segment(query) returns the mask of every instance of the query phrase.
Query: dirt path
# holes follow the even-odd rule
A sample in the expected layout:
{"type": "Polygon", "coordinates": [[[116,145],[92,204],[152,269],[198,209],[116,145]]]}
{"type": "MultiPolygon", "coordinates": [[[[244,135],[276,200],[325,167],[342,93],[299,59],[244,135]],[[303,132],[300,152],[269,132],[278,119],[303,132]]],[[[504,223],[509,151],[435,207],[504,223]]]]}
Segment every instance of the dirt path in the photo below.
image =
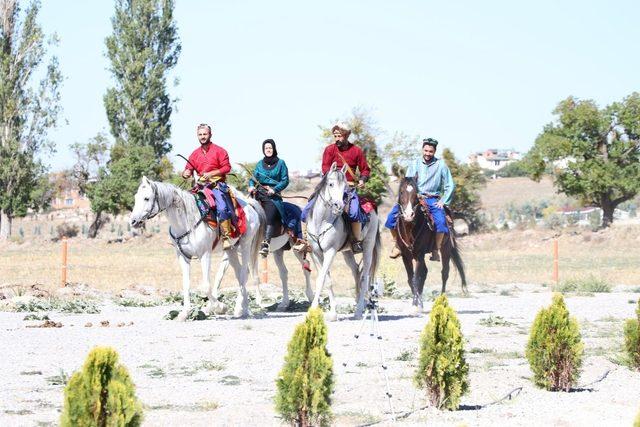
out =
{"type": "MultiPolygon", "coordinates": [[[[280,425],[273,408],[274,381],[282,365],[287,342],[304,313],[271,313],[266,317],[241,320],[224,319],[179,323],[162,319],[171,307],[132,308],[119,306],[107,302],[99,314],[70,315],[50,313],[51,320],[63,323],[59,328],[26,328],[43,322],[23,320],[25,313],[0,313],[0,325],[3,359],[0,381],[3,385],[3,396],[0,400],[0,425],[42,425],[57,424],[62,403],[61,371],[68,375],[79,368],[92,346],[107,345],[115,347],[132,376],[145,407],[145,425],[280,425]],[[99,326],[102,320],[109,321],[109,326],[99,326]]],[[[502,287],[467,298],[453,296],[450,300],[461,319],[470,369],[471,393],[462,399],[463,410],[448,412],[420,408],[425,405],[423,394],[414,388],[412,378],[415,367],[419,334],[427,321],[427,316],[415,317],[405,315],[408,301],[382,300],[383,313],[380,324],[395,410],[408,416],[400,422],[404,425],[457,425],[463,423],[471,425],[630,425],[640,406],[640,375],[614,362],[619,359],[624,319],[633,316],[638,293],[618,292],[595,294],[591,296],[567,296],[568,309],[579,320],[587,354],[580,384],[592,383],[608,372],[606,378],[573,393],[550,393],[535,388],[529,379],[531,374],[524,356],[528,330],[537,310],[550,303],[550,292],[544,287],[519,285],[502,287]],[[513,399],[492,406],[482,407],[518,387],[523,388],[513,399]]],[[[348,319],[329,324],[329,349],[333,357],[336,383],[333,407],[337,425],[390,424],[376,342],[366,335],[356,342],[353,337],[360,323],[348,319]],[[356,351],[349,366],[342,367],[352,351],[356,351]]]]}

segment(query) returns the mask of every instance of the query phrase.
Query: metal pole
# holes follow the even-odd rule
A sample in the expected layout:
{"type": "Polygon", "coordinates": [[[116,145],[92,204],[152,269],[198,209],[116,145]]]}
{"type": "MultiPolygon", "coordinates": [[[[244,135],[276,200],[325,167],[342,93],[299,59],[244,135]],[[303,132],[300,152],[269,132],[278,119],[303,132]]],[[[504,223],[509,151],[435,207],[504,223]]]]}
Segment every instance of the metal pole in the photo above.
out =
{"type": "Polygon", "coordinates": [[[559,280],[559,260],[558,262],[559,257],[558,240],[554,238],[553,243],[553,280],[556,287],[557,287],[559,280]]]}
{"type": "Polygon", "coordinates": [[[67,258],[68,248],[67,237],[63,237],[62,240],[62,255],[61,278],[61,287],[65,287],[67,282],[67,258]]]}

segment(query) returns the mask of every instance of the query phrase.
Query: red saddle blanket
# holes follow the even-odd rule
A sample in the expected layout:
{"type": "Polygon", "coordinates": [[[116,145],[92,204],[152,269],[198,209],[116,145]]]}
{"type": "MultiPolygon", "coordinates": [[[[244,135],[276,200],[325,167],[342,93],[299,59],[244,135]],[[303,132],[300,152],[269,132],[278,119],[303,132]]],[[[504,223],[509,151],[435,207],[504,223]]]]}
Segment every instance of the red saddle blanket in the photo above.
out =
{"type": "Polygon", "coordinates": [[[366,197],[360,197],[359,200],[361,209],[368,215],[373,211],[377,211],[377,206],[374,200],[370,199],[366,197]]]}

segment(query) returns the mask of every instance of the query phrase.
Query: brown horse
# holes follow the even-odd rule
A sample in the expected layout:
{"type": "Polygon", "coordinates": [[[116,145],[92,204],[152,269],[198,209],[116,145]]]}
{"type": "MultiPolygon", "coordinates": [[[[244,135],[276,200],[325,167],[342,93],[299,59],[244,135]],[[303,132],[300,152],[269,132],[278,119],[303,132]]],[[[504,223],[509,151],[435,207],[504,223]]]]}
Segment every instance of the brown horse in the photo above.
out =
{"type": "MultiPolygon", "coordinates": [[[[417,192],[416,180],[411,177],[406,177],[400,182],[398,198],[399,212],[395,233],[396,242],[401,253],[402,258],[408,277],[408,282],[413,294],[413,306],[420,311],[423,307],[422,294],[428,270],[425,260],[426,254],[432,252],[435,247],[435,232],[426,206],[420,203],[420,197],[417,192]]],[[[449,262],[452,260],[462,280],[462,290],[466,295],[467,287],[464,266],[453,232],[450,232],[442,244],[441,253],[442,270],[441,274],[442,280],[442,287],[441,292],[445,293],[450,270],[449,262]]]]}

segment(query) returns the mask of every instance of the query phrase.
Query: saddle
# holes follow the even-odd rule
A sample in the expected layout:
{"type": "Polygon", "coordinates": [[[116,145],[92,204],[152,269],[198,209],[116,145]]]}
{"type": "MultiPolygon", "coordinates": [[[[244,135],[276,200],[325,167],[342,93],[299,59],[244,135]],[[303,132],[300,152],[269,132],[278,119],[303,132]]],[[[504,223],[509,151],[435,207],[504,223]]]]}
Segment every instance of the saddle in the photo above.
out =
{"type": "MultiPolygon", "coordinates": [[[[419,200],[420,206],[427,219],[427,225],[430,230],[433,231],[435,230],[435,225],[432,213],[426,200],[428,197],[423,196],[419,196],[419,200]]],[[[453,215],[451,209],[445,205],[444,207],[446,224],[449,229],[453,231],[453,215]]]]}
{"type": "MultiPolygon", "coordinates": [[[[213,229],[218,228],[216,205],[213,195],[213,188],[219,184],[202,184],[198,183],[190,190],[194,196],[196,203],[204,221],[213,229]]],[[[239,237],[245,233],[247,228],[247,224],[246,215],[242,206],[236,198],[231,188],[227,187],[227,191],[222,192],[227,195],[233,209],[233,213],[231,223],[232,224],[230,237],[235,238],[239,237]]]]}

